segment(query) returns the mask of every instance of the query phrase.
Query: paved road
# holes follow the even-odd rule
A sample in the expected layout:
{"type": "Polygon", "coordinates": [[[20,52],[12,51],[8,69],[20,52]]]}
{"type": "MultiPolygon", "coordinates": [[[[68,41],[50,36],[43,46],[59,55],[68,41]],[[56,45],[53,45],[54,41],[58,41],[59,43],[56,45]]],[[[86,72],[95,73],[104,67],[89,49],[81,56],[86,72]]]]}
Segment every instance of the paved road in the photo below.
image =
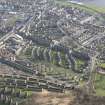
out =
{"type": "Polygon", "coordinates": [[[89,67],[90,65],[90,74],[89,79],[86,85],[88,86],[86,87],[90,90],[87,90],[91,93],[94,92],[94,85],[95,73],[97,60],[97,56],[101,53],[97,52],[93,55],[95,56],[91,56],[91,59],[89,67]]]}

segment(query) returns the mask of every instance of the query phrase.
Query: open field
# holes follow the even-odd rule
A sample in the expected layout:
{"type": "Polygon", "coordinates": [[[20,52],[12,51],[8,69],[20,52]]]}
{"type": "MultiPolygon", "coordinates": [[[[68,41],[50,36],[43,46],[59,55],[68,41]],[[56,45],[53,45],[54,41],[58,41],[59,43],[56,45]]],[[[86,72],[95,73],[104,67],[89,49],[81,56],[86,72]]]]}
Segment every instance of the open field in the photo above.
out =
{"type": "Polygon", "coordinates": [[[98,7],[94,5],[81,5],[73,3],[70,3],[69,1],[69,3],[65,0],[56,0],[56,3],[61,4],[63,6],[71,6],[76,7],[80,9],[83,9],[90,12],[95,13],[100,12],[101,13],[105,13],[105,7],[98,7]]]}
{"type": "Polygon", "coordinates": [[[97,74],[96,73],[95,80],[95,87],[96,95],[101,96],[105,96],[105,75],[97,74]]]}
{"type": "Polygon", "coordinates": [[[105,97],[101,97],[89,95],[86,94],[81,92],[82,91],[75,91],[77,92],[71,91],[72,92],[68,94],[66,93],[52,93],[45,91],[41,93],[37,93],[33,94],[32,99],[28,99],[26,103],[23,105],[105,105],[105,97]]]}
{"type": "Polygon", "coordinates": [[[27,103],[23,105],[70,105],[73,100],[74,97],[70,94],[58,93],[51,93],[45,90],[41,93],[35,93],[32,97],[32,99],[30,99],[26,102],[27,103]]]}

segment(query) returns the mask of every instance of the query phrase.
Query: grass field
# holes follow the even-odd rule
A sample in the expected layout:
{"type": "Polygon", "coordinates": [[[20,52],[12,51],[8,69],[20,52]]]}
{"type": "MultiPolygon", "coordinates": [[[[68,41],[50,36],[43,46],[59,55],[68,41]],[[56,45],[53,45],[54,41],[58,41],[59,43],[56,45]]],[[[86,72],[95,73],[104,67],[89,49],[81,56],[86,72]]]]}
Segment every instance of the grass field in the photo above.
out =
{"type": "Polygon", "coordinates": [[[95,10],[96,11],[100,12],[101,13],[105,13],[105,7],[100,7],[93,5],[85,5],[88,7],[95,10]]]}
{"type": "Polygon", "coordinates": [[[97,12],[101,13],[105,13],[105,7],[98,7],[94,5],[81,5],[73,3],[72,3],[69,2],[68,4],[67,0],[56,0],[56,4],[57,3],[63,6],[68,6],[77,7],[77,8],[85,10],[93,13],[97,13],[97,12]]]}
{"type": "Polygon", "coordinates": [[[10,104],[5,104],[0,102],[0,105],[8,105],[10,104]]]}
{"type": "Polygon", "coordinates": [[[95,87],[96,95],[101,96],[105,96],[105,75],[97,74],[96,73],[95,82],[95,87]]]}

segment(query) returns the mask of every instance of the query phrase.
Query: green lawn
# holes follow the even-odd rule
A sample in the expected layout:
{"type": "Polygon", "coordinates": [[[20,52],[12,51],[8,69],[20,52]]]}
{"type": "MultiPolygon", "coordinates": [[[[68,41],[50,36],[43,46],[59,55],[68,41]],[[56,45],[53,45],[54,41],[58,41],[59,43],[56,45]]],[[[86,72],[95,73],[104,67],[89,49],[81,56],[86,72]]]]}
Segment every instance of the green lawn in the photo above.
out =
{"type": "Polygon", "coordinates": [[[76,61],[78,65],[84,65],[85,63],[85,61],[78,59],[76,61]]]}
{"type": "Polygon", "coordinates": [[[16,15],[15,15],[11,17],[6,21],[6,26],[14,26],[16,21],[22,18],[16,15]]]}
{"type": "Polygon", "coordinates": [[[97,74],[96,73],[95,82],[95,87],[96,95],[101,96],[105,96],[105,75],[97,74]]]}
{"type": "Polygon", "coordinates": [[[96,95],[99,96],[105,96],[105,90],[100,89],[96,89],[96,95]]]}
{"type": "Polygon", "coordinates": [[[101,63],[100,65],[99,63],[99,67],[105,68],[105,63],[101,63]]]}

